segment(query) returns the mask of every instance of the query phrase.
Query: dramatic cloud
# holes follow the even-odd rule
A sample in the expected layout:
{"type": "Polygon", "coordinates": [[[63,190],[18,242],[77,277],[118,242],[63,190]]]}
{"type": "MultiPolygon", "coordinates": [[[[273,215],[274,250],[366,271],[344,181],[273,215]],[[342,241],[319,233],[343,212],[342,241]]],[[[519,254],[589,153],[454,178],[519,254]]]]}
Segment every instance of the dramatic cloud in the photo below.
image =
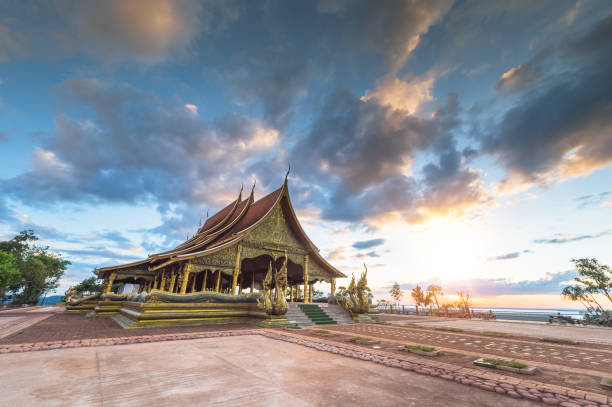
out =
{"type": "Polygon", "coordinates": [[[612,82],[608,79],[612,66],[612,14],[601,21],[592,31],[581,37],[567,40],[557,47],[537,56],[532,60],[505,74],[498,86],[512,86],[514,91],[519,93],[515,106],[506,113],[492,135],[483,139],[483,151],[497,156],[497,162],[509,171],[505,184],[509,186],[519,183],[532,183],[547,184],[557,179],[585,175],[612,162],[612,82]],[[532,83],[535,73],[545,69],[538,87],[533,87],[532,83]],[[533,64],[539,68],[527,68],[533,64]]]}
{"type": "Polygon", "coordinates": [[[367,249],[378,246],[384,244],[385,240],[386,239],[378,238],[377,239],[373,239],[362,241],[358,241],[353,243],[352,247],[356,249],[362,250],[363,249],[367,249]]]}
{"type": "Polygon", "coordinates": [[[384,55],[392,72],[397,72],[404,64],[411,53],[418,45],[422,35],[446,13],[452,4],[452,0],[440,0],[430,1],[412,0],[414,1],[393,2],[381,7],[377,4],[369,1],[356,2],[340,2],[336,1],[326,5],[319,3],[318,8],[320,12],[337,14],[339,18],[343,18],[346,25],[346,36],[362,49],[366,47],[384,55]]]}
{"type": "Polygon", "coordinates": [[[534,243],[559,244],[567,243],[584,240],[597,238],[608,235],[612,232],[608,231],[599,233],[580,235],[569,235],[565,236],[560,234],[556,237],[547,239],[540,239],[534,240],[534,243]]]}
{"type": "Polygon", "coordinates": [[[489,261],[493,261],[504,260],[515,259],[521,256],[522,254],[533,253],[533,251],[529,250],[524,250],[521,252],[513,252],[493,257],[486,259],[489,261]]]}
{"type": "Polygon", "coordinates": [[[452,213],[460,213],[467,208],[486,202],[487,198],[477,172],[465,166],[467,160],[462,152],[457,151],[452,133],[459,125],[459,107],[456,95],[450,95],[444,104],[430,117],[418,117],[407,112],[379,104],[377,100],[361,100],[345,89],[339,87],[326,100],[316,121],[309,134],[296,144],[292,154],[292,162],[297,162],[301,170],[309,169],[307,179],[320,185],[325,183],[332,192],[322,212],[323,217],[331,219],[380,221],[401,220],[408,222],[418,222],[431,215],[444,215],[452,213]],[[422,178],[412,175],[415,156],[424,152],[434,152],[437,158],[422,168],[422,178]]]}

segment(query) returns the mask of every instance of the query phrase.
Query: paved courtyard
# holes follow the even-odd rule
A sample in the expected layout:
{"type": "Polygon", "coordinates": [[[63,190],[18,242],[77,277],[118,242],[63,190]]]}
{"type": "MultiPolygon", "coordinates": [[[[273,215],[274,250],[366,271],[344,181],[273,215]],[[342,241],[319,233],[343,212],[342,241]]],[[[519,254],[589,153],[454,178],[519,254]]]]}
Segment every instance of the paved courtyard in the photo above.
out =
{"type": "Polygon", "coordinates": [[[4,405],[85,406],[205,405],[254,406],[451,406],[533,406],[538,404],[525,400],[514,400],[502,395],[412,372],[354,359],[260,336],[242,336],[113,346],[63,349],[41,352],[12,353],[0,355],[0,364],[6,368],[0,369],[0,390],[4,405]]]}

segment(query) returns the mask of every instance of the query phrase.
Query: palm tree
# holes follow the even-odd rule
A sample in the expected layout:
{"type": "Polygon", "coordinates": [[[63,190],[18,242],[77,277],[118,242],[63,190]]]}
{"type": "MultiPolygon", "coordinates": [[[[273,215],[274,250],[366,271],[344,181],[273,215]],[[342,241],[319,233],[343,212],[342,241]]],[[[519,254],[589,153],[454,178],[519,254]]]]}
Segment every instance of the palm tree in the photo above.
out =
{"type": "Polygon", "coordinates": [[[425,295],[422,289],[418,284],[414,289],[411,290],[411,295],[415,303],[416,313],[418,316],[418,307],[425,302],[425,295]]]}

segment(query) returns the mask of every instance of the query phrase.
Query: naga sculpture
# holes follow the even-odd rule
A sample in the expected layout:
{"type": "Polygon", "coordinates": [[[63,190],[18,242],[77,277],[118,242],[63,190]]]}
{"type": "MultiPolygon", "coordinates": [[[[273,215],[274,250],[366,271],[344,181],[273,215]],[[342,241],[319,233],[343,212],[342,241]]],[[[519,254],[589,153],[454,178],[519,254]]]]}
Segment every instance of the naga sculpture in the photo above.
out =
{"type": "Polygon", "coordinates": [[[272,264],[270,261],[267,273],[262,283],[262,290],[261,297],[257,299],[257,307],[262,310],[266,312],[268,315],[272,314],[273,309],[270,295],[273,278],[272,264]]]}
{"type": "Polygon", "coordinates": [[[346,310],[353,315],[358,314],[367,313],[369,310],[369,303],[367,294],[370,290],[367,286],[367,268],[364,263],[365,270],[361,275],[357,283],[355,281],[355,276],[353,275],[350,283],[348,289],[344,290],[336,295],[337,302],[346,310]]]}
{"type": "Polygon", "coordinates": [[[70,306],[74,306],[79,305],[87,301],[91,301],[96,300],[100,297],[99,293],[83,297],[82,294],[78,294],[75,289],[71,287],[65,293],[65,303],[70,306]]]}
{"type": "Polygon", "coordinates": [[[260,297],[256,299],[258,308],[264,311],[269,315],[283,315],[287,312],[288,308],[285,296],[287,288],[287,258],[285,255],[285,260],[282,267],[277,272],[273,272],[272,262],[269,263],[268,271],[262,283],[262,291],[260,297]],[[272,285],[274,282],[274,293],[272,293],[272,285]],[[273,296],[274,301],[271,300],[273,296]]]}

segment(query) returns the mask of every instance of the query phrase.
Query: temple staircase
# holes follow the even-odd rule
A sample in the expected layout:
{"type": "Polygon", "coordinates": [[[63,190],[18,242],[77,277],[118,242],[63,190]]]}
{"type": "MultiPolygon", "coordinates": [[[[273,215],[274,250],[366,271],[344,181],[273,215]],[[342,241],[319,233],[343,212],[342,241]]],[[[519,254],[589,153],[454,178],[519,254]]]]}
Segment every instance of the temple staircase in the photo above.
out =
{"type": "Polygon", "coordinates": [[[299,303],[298,306],[308,317],[314,324],[319,325],[336,325],[337,323],[334,319],[329,316],[318,304],[307,304],[299,303]]]}
{"type": "Polygon", "coordinates": [[[343,308],[337,304],[331,304],[323,303],[325,304],[318,303],[317,305],[330,317],[335,320],[339,324],[351,324],[355,323],[355,322],[349,313],[343,308]]]}
{"type": "Polygon", "coordinates": [[[291,323],[300,326],[311,326],[315,324],[312,321],[301,309],[297,303],[288,302],[288,310],[285,315],[289,323],[291,323]]]}

